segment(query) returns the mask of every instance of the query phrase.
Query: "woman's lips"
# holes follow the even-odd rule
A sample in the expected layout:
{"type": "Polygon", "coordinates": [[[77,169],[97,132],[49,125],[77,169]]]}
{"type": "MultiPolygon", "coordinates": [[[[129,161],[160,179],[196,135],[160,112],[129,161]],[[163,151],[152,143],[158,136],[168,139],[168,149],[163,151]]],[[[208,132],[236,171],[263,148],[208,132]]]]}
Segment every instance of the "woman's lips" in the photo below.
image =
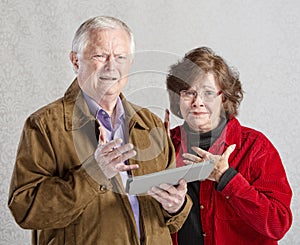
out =
{"type": "Polygon", "coordinates": [[[191,111],[190,114],[197,116],[206,115],[210,113],[207,112],[201,112],[195,111],[191,111]]]}

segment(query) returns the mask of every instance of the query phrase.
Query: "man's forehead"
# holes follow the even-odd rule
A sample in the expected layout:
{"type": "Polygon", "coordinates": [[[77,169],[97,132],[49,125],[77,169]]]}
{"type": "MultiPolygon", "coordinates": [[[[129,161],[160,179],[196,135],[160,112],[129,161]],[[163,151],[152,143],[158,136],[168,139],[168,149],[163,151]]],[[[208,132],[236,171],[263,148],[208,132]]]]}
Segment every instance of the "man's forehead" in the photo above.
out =
{"type": "Polygon", "coordinates": [[[95,40],[122,40],[125,42],[130,42],[130,38],[128,33],[123,29],[91,29],[89,33],[89,38],[95,40]]]}
{"type": "Polygon", "coordinates": [[[129,51],[130,47],[130,39],[128,34],[125,30],[121,29],[94,29],[90,31],[89,38],[89,42],[88,46],[90,46],[90,48],[100,49],[104,49],[104,50],[113,48],[116,49],[120,49],[120,51],[125,52],[129,51]]]}

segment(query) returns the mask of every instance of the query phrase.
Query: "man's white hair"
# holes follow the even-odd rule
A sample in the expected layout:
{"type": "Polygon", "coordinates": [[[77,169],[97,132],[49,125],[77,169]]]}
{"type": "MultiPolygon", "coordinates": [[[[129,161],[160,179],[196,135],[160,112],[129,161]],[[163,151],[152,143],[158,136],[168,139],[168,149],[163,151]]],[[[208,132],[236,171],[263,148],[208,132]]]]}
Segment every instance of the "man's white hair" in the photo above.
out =
{"type": "Polygon", "coordinates": [[[135,49],[135,45],[134,36],[131,30],[125,23],[118,19],[113,17],[107,16],[98,16],[89,19],[80,25],[80,26],[75,33],[72,43],[72,51],[76,53],[82,52],[86,46],[88,42],[89,36],[89,32],[94,29],[122,29],[126,31],[127,32],[130,39],[130,50],[131,54],[134,54],[135,49]]]}

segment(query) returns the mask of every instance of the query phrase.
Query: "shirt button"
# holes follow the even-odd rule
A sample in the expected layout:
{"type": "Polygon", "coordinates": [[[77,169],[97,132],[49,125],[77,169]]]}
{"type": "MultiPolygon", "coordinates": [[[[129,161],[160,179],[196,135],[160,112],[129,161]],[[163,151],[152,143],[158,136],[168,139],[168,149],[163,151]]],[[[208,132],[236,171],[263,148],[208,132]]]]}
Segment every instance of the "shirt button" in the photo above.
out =
{"type": "Polygon", "coordinates": [[[201,234],[204,236],[202,237],[206,237],[206,233],[201,234]]]}
{"type": "Polygon", "coordinates": [[[107,190],[107,186],[105,185],[100,185],[99,188],[101,191],[106,191],[107,190]]]}
{"type": "Polygon", "coordinates": [[[227,200],[231,198],[229,196],[225,196],[225,197],[227,200]]]}
{"type": "Polygon", "coordinates": [[[204,205],[200,205],[200,209],[204,210],[202,209],[204,209],[204,205]]]}

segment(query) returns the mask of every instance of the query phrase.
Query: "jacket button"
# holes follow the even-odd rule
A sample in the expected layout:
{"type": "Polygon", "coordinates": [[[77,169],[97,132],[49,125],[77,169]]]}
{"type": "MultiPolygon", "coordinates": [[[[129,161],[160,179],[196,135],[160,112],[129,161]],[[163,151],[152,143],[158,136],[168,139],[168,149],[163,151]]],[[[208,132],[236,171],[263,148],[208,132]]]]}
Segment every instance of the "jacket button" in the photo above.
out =
{"type": "Polygon", "coordinates": [[[225,197],[227,200],[231,198],[229,196],[225,196],[225,197]]]}
{"type": "Polygon", "coordinates": [[[100,185],[99,188],[101,191],[106,191],[107,190],[107,186],[105,185],[100,185]]]}
{"type": "Polygon", "coordinates": [[[200,209],[204,210],[202,209],[204,209],[204,205],[200,205],[200,209]]]}
{"type": "Polygon", "coordinates": [[[202,233],[203,237],[206,237],[206,233],[202,233]]]}

